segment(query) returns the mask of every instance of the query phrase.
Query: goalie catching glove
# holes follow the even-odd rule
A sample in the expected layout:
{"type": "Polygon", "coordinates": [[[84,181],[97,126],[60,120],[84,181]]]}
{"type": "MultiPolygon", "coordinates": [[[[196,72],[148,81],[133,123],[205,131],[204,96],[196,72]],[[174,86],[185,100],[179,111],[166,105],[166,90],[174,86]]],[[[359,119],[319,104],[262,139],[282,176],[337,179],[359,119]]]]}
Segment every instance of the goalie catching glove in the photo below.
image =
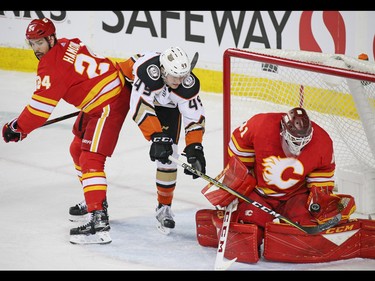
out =
{"type": "Polygon", "coordinates": [[[17,122],[17,118],[15,118],[3,126],[2,135],[3,133],[3,138],[6,143],[11,142],[16,142],[21,141],[27,137],[27,134],[23,133],[19,131],[18,130],[17,122]]]}
{"type": "MultiPolygon", "coordinates": [[[[193,143],[185,147],[184,151],[185,155],[187,158],[188,163],[192,165],[193,168],[203,173],[206,173],[206,161],[204,156],[203,147],[201,143],[193,143]]],[[[188,175],[192,175],[193,179],[195,179],[199,177],[199,176],[192,173],[188,170],[186,169],[185,168],[184,173],[188,175]]]]}
{"type": "Polygon", "coordinates": [[[342,217],[340,223],[345,222],[350,218],[350,215],[354,213],[356,208],[355,205],[355,201],[353,197],[349,195],[343,194],[335,194],[327,187],[318,187],[314,186],[310,188],[310,193],[307,202],[307,207],[311,214],[312,214],[319,224],[321,224],[331,219],[338,214],[341,213],[342,217]]]}
{"type": "Polygon", "coordinates": [[[173,150],[172,146],[173,142],[172,138],[170,137],[166,134],[162,132],[160,133],[156,133],[152,134],[151,139],[153,143],[152,143],[149,154],[152,161],[158,160],[159,161],[164,164],[168,163],[169,165],[171,162],[168,158],[169,156],[173,154],[173,150]]]}

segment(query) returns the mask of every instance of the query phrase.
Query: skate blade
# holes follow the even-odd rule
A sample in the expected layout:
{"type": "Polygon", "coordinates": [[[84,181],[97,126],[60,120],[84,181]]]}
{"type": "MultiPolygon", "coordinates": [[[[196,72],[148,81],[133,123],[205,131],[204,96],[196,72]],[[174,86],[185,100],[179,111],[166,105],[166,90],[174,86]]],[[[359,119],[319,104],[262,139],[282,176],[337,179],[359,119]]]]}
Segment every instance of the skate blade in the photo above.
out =
{"type": "Polygon", "coordinates": [[[171,228],[167,228],[163,226],[159,223],[155,226],[157,226],[158,231],[165,235],[169,235],[171,231],[171,228]]]}
{"type": "Polygon", "coordinates": [[[90,218],[90,216],[88,212],[87,214],[80,216],[76,216],[70,215],[69,221],[74,222],[87,222],[90,218]]]}
{"type": "Polygon", "coordinates": [[[109,234],[109,231],[102,231],[104,232],[99,232],[95,234],[91,235],[71,235],[70,238],[70,243],[75,244],[107,244],[112,242],[112,240],[109,234]]]}

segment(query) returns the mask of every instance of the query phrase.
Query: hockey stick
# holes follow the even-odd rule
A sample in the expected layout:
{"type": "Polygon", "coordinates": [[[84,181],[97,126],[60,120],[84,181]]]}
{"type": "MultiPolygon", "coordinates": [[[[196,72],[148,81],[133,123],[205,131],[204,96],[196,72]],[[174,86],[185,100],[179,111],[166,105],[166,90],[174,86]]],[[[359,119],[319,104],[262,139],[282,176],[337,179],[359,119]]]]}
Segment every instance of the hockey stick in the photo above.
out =
{"type": "Polygon", "coordinates": [[[341,219],[341,213],[337,214],[335,217],[323,224],[315,226],[302,226],[298,223],[294,222],[269,208],[260,204],[260,203],[249,198],[232,189],[226,185],[212,178],[196,169],[190,165],[179,160],[169,155],[169,160],[174,162],[186,169],[190,172],[195,174],[218,187],[243,200],[249,203],[267,213],[295,227],[308,234],[317,234],[338,224],[341,219]]]}
{"type": "Polygon", "coordinates": [[[233,259],[228,261],[224,261],[224,254],[226,246],[227,238],[229,234],[230,221],[232,212],[236,210],[237,208],[238,200],[237,198],[231,202],[226,208],[223,220],[223,224],[221,229],[219,242],[218,245],[215,263],[215,270],[225,270],[229,268],[237,259],[237,257],[233,259]]]}
{"type": "Polygon", "coordinates": [[[199,53],[197,51],[194,55],[194,56],[191,62],[191,66],[190,71],[192,71],[195,67],[199,57],[199,53]]]}
{"type": "Polygon", "coordinates": [[[65,120],[78,115],[80,111],[76,111],[78,112],[75,112],[62,116],[46,121],[41,127],[42,127],[52,124],[65,120]]]}

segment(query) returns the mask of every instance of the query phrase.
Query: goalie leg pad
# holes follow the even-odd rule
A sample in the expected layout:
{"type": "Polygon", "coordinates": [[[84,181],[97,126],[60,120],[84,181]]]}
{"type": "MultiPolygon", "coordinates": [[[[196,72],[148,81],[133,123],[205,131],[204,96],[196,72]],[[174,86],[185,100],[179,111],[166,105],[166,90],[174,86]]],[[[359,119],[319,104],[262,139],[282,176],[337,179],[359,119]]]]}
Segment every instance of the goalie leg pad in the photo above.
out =
{"type": "MultiPolygon", "coordinates": [[[[246,224],[234,222],[231,220],[228,233],[226,248],[225,247],[224,257],[230,260],[237,258],[236,262],[250,263],[254,263],[258,262],[260,256],[259,245],[258,240],[262,241],[263,231],[254,224],[246,224]]],[[[221,236],[222,225],[223,223],[224,211],[219,210],[217,213],[212,216],[212,222],[216,229],[217,233],[217,238],[221,236]]]]}
{"type": "Polygon", "coordinates": [[[228,236],[227,241],[226,248],[224,253],[224,257],[230,260],[237,258],[236,262],[249,263],[255,263],[259,261],[260,254],[260,250],[257,241],[258,231],[258,227],[253,224],[243,224],[239,223],[231,222],[229,228],[228,236]]]}
{"type": "MultiPolygon", "coordinates": [[[[217,216],[217,210],[208,209],[204,209],[196,212],[196,233],[198,242],[201,246],[208,247],[218,247],[218,241],[217,230],[212,221],[213,216],[217,216]]],[[[222,219],[223,217],[223,211],[221,211],[222,215],[222,219]]]]}
{"type": "Polygon", "coordinates": [[[256,202],[257,202],[263,206],[262,209],[266,211],[258,210],[260,209],[251,203],[243,202],[239,204],[237,210],[233,213],[233,217],[236,218],[236,222],[249,223],[253,223],[263,228],[265,228],[267,222],[273,221],[275,218],[271,213],[273,209],[272,204],[271,206],[268,202],[271,200],[265,201],[264,197],[260,196],[256,192],[252,192],[248,197],[256,202]]]}
{"type": "Polygon", "coordinates": [[[358,219],[361,223],[361,240],[360,257],[363,258],[370,258],[375,259],[375,220],[358,219]]]}
{"type": "Polygon", "coordinates": [[[289,224],[268,222],[266,226],[264,244],[264,250],[263,254],[265,259],[272,261],[298,263],[316,263],[325,262],[348,259],[359,257],[360,253],[361,233],[360,229],[362,224],[359,221],[355,220],[329,229],[319,234],[307,234],[289,224]]]}
{"type": "MultiPolygon", "coordinates": [[[[229,228],[226,247],[224,254],[224,257],[228,259],[233,259],[237,257],[237,262],[250,263],[254,263],[258,262],[260,256],[258,240],[258,236],[263,234],[261,233],[256,225],[252,224],[246,224],[231,222],[229,228]]],[[[215,210],[203,209],[196,212],[196,227],[198,243],[202,246],[218,248],[219,239],[224,215],[224,210],[215,210]]]]}

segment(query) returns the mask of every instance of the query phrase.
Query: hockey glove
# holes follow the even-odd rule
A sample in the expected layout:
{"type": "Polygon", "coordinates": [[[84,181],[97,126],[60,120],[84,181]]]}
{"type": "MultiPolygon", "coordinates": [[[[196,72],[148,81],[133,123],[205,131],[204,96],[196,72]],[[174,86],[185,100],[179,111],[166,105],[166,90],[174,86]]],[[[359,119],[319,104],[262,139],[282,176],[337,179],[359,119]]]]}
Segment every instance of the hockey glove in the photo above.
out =
{"type": "Polygon", "coordinates": [[[164,164],[170,164],[171,162],[168,158],[173,152],[172,143],[173,145],[173,140],[166,134],[162,132],[160,133],[154,133],[151,137],[152,143],[149,154],[152,161],[158,160],[159,161],[164,164]]]}
{"type": "Polygon", "coordinates": [[[323,187],[318,187],[314,186],[310,188],[310,192],[307,203],[307,207],[310,212],[316,219],[319,224],[321,224],[331,219],[339,213],[341,213],[342,217],[340,223],[345,221],[349,219],[351,214],[355,211],[355,202],[353,197],[349,195],[341,194],[335,194],[327,188],[323,187]]]}
{"type": "MultiPolygon", "coordinates": [[[[193,143],[185,147],[184,152],[187,158],[188,164],[189,162],[192,166],[192,167],[199,171],[203,173],[206,173],[206,161],[204,156],[203,147],[201,143],[193,143]]],[[[200,177],[190,172],[190,171],[186,169],[185,168],[184,173],[188,175],[192,175],[193,179],[200,177]]]]}
{"type": "Polygon", "coordinates": [[[21,132],[17,130],[17,118],[15,118],[3,126],[2,135],[3,133],[3,138],[6,143],[11,142],[16,142],[21,141],[27,137],[27,134],[21,132]]]}

